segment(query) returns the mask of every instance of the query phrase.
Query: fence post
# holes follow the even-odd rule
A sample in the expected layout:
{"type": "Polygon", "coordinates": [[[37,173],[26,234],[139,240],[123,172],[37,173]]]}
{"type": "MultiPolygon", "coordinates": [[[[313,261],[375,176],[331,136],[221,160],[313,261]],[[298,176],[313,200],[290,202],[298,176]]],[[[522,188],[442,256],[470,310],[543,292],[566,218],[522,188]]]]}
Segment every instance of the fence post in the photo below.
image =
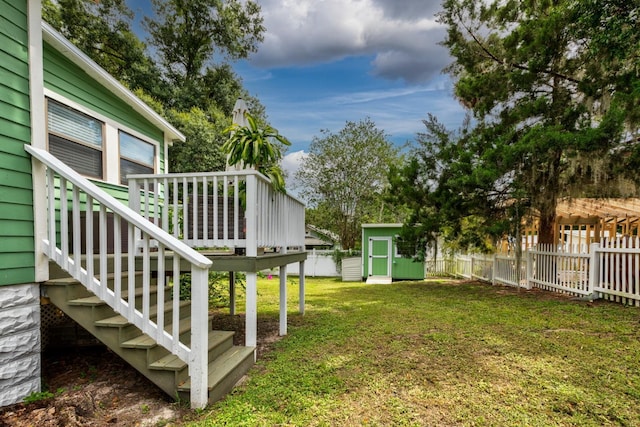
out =
{"type": "Polygon", "coordinates": [[[496,270],[497,258],[497,254],[494,253],[493,256],[492,267],[491,271],[492,277],[491,276],[492,285],[495,286],[496,284],[496,270]]]}
{"type": "Polygon", "coordinates": [[[473,279],[474,277],[474,257],[472,254],[470,264],[470,279],[473,279]]]}
{"type": "Polygon", "coordinates": [[[588,286],[587,292],[588,291],[591,298],[595,298],[595,289],[598,284],[600,266],[599,265],[599,257],[598,255],[599,243],[592,243],[590,246],[589,273],[588,286]]]}
{"type": "Polygon", "coordinates": [[[526,257],[526,272],[525,285],[526,289],[530,290],[532,287],[531,281],[532,277],[533,267],[533,253],[532,253],[530,248],[529,248],[525,251],[526,257]]]}

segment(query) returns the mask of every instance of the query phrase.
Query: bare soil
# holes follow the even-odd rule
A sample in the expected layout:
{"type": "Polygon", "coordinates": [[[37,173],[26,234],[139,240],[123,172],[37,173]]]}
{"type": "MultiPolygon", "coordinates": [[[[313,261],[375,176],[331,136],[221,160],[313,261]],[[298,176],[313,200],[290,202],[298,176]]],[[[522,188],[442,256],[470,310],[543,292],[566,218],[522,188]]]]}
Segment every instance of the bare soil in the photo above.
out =
{"type": "MultiPolygon", "coordinates": [[[[27,427],[34,426],[52,427],[73,426],[179,426],[196,416],[186,403],[176,402],[115,354],[102,345],[42,353],[42,366],[43,388],[55,396],[31,403],[22,403],[0,408],[0,427],[9,426],[27,427]]],[[[258,318],[257,353],[259,360],[280,337],[277,318],[258,318]]],[[[237,331],[233,343],[242,346],[244,342],[244,315],[231,316],[221,313],[216,314],[213,321],[216,329],[237,331]]]]}

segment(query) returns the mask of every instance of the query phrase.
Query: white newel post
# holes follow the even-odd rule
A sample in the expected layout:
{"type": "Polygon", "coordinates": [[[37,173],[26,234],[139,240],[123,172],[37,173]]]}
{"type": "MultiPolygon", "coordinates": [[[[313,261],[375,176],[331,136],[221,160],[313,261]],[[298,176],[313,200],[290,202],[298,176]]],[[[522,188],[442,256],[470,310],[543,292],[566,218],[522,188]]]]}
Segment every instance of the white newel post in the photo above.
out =
{"type": "Polygon", "coordinates": [[[588,290],[589,295],[593,295],[595,293],[595,289],[599,283],[599,274],[600,270],[599,261],[600,261],[598,251],[599,247],[599,243],[592,243],[590,246],[589,273],[588,284],[588,290]]]}
{"type": "Polygon", "coordinates": [[[191,333],[191,358],[189,366],[189,372],[191,379],[191,408],[204,408],[208,402],[208,285],[208,269],[192,266],[191,271],[191,314],[192,318],[191,333]]]}
{"type": "MultiPolygon", "coordinates": [[[[246,254],[249,257],[257,257],[257,213],[258,212],[257,181],[256,174],[247,175],[246,186],[246,254]]],[[[255,347],[257,342],[257,272],[246,272],[246,294],[245,327],[245,345],[249,347],[255,347]]],[[[254,359],[256,357],[254,351],[254,359]]]]}

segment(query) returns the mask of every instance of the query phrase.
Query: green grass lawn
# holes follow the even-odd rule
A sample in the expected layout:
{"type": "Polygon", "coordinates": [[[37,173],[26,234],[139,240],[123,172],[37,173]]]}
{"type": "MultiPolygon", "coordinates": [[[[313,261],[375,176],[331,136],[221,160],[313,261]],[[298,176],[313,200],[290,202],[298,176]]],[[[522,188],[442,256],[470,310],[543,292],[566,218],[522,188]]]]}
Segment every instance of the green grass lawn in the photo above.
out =
{"type": "MultiPolygon", "coordinates": [[[[299,426],[316,425],[410,425],[565,426],[640,425],[640,310],[613,303],[574,301],[539,291],[524,291],[482,284],[441,281],[395,283],[391,285],[371,285],[344,283],[331,279],[307,279],[306,315],[297,314],[297,284],[289,284],[289,335],[275,345],[274,349],[257,362],[245,384],[237,388],[222,401],[206,409],[195,425],[299,426]]],[[[259,283],[259,316],[278,316],[278,281],[262,279],[259,283]]]]}

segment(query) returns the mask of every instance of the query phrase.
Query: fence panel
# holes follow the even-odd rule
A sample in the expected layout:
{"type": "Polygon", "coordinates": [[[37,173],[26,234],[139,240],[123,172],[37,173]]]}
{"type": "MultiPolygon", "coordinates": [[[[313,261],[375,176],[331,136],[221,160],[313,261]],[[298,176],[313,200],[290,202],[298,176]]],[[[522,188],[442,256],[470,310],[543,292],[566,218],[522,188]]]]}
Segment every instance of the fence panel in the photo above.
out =
{"type": "Polygon", "coordinates": [[[606,299],[624,304],[640,306],[640,239],[636,237],[620,237],[613,239],[605,239],[596,251],[599,263],[599,273],[597,283],[594,290],[606,299]]]}
{"type": "Polygon", "coordinates": [[[494,261],[494,272],[493,281],[500,284],[517,287],[527,287],[526,273],[527,269],[527,261],[526,254],[523,254],[520,265],[519,267],[514,256],[496,255],[494,261]],[[521,273],[518,275],[518,270],[521,273]]]}
{"type": "Polygon", "coordinates": [[[587,253],[582,253],[564,252],[561,247],[540,244],[534,249],[530,250],[531,257],[533,264],[530,270],[532,276],[527,279],[535,286],[547,290],[566,293],[579,296],[591,295],[593,291],[589,285],[589,264],[591,255],[587,253]]]}
{"type": "Polygon", "coordinates": [[[474,255],[470,257],[472,261],[471,266],[471,278],[476,279],[483,280],[491,282],[493,279],[493,257],[492,257],[474,255]]]}

